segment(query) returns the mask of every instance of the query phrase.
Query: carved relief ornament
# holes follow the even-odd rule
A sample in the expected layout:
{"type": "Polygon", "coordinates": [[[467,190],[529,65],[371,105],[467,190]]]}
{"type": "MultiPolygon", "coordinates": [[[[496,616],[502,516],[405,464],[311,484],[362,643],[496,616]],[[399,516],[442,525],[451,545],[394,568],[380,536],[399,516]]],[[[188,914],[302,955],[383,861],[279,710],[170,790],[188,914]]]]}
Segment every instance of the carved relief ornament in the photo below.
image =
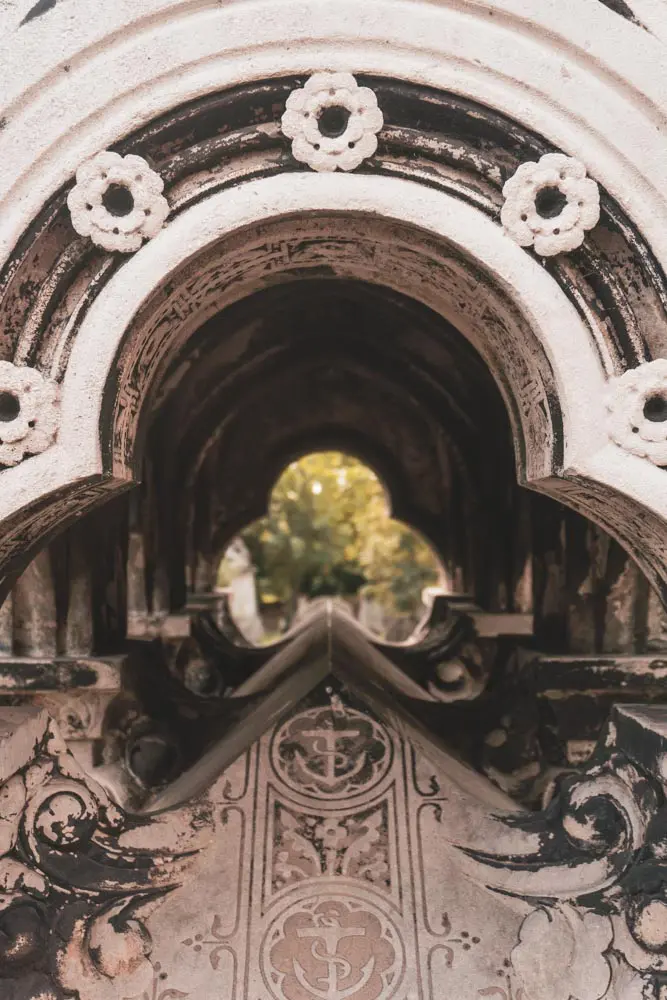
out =
{"type": "Polygon", "coordinates": [[[644,458],[659,466],[667,465],[667,359],[658,359],[650,362],[643,363],[611,381],[607,392],[608,432],[613,441],[627,451],[644,458]]]}
{"type": "Polygon", "coordinates": [[[34,368],[15,365],[8,361],[0,361],[0,464],[10,466],[20,463],[26,455],[42,453],[53,443],[57,435],[59,412],[59,387],[34,368]]]}
{"type": "Polygon", "coordinates": [[[542,256],[551,256],[576,249],[583,243],[586,231],[592,229],[598,222],[600,213],[599,192],[596,182],[587,177],[585,165],[578,160],[559,153],[550,153],[542,156],[538,162],[522,163],[503,187],[504,202],[501,212],[501,220],[506,231],[520,246],[534,246],[536,252],[542,256]]]}
{"type": "Polygon", "coordinates": [[[158,905],[161,896],[177,884],[193,858],[209,819],[204,808],[172,811],[167,825],[157,821],[129,821],[98,784],[83,774],[44,711],[6,709],[0,721],[0,744],[0,773],[7,775],[0,787],[0,996],[5,1000],[67,1000],[110,1000],[143,995],[153,982],[154,970],[148,958],[152,942],[141,919],[158,905]]]}
{"type": "Polygon", "coordinates": [[[606,737],[601,741],[598,759],[585,773],[564,779],[559,796],[539,819],[534,814],[515,823],[515,848],[501,857],[497,849],[476,856],[481,865],[478,877],[493,887],[520,896],[530,902],[541,900],[523,921],[511,959],[514,976],[528,1000],[635,1000],[654,995],[655,978],[667,970],[667,870],[662,859],[664,822],[667,810],[659,769],[662,752],[657,748],[658,769],[654,770],[655,748],[651,743],[659,735],[650,714],[635,706],[615,709],[606,737]],[[646,748],[646,762],[634,760],[624,751],[626,745],[646,748]],[[538,834],[538,850],[522,838],[530,830],[538,834]]]}
{"type": "Polygon", "coordinates": [[[289,95],[281,123],[283,133],[292,140],[292,154],[294,158],[309,165],[313,170],[325,172],[353,170],[377,151],[377,134],[383,126],[383,115],[378,106],[376,95],[370,88],[360,87],[350,73],[317,73],[310,77],[306,84],[289,95]]]}
{"type": "Polygon", "coordinates": [[[93,243],[107,250],[128,253],[138,250],[146,239],[151,239],[161,230],[169,213],[169,204],[162,194],[164,182],[142,157],[132,154],[124,156],[111,151],[104,151],[82,164],[76,172],[76,185],[69,194],[67,200],[73,227],[81,236],[89,236],[93,243]]]}

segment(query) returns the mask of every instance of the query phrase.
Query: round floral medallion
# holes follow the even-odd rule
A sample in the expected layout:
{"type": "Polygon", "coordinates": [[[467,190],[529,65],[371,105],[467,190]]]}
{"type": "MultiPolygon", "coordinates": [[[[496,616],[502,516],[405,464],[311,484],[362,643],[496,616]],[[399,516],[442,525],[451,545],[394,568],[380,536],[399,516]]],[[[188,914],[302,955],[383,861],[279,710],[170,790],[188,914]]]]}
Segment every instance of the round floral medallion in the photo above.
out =
{"type": "Polygon", "coordinates": [[[608,432],[613,441],[621,447],[660,466],[667,465],[667,359],[659,359],[642,364],[610,382],[607,393],[606,402],[608,413],[608,432]]]}
{"type": "Polygon", "coordinates": [[[162,228],[169,212],[169,204],[162,194],[164,182],[142,157],[133,154],[123,155],[105,150],[80,166],[76,174],[76,184],[67,199],[73,227],[81,236],[89,236],[93,243],[109,251],[132,252],[140,248],[144,240],[154,237],[162,228]]]}
{"type": "Polygon", "coordinates": [[[579,161],[558,152],[543,155],[538,162],[523,162],[503,187],[504,202],[501,212],[501,220],[506,231],[520,246],[534,246],[536,252],[542,256],[551,256],[576,249],[583,243],[586,231],[591,229],[598,223],[600,211],[598,184],[586,176],[586,167],[579,161]]]}
{"type": "Polygon", "coordinates": [[[291,790],[321,798],[336,799],[347,798],[367,791],[381,781],[391,766],[392,746],[390,736],[375,720],[351,708],[320,707],[298,713],[281,726],[274,736],[271,749],[271,761],[276,774],[291,790]]]}
{"type": "Polygon", "coordinates": [[[0,361],[0,464],[10,466],[20,463],[25,456],[43,452],[52,444],[57,435],[59,415],[59,387],[34,368],[17,366],[7,361],[0,361]]]}
{"type": "Polygon", "coordinates": [[[377,134],[383,126],[383,116],[374,93],[371,89],[359,86],[350,73],[317,73],[310,77],[305,86],[294,91],[289,95],[281,123],[283,133],[292,140],[292,155],[299,161],[307,164],[316,171],[353,170],[377,151],[377,134]]]}
{"type": "Polygon", "coordinates": [[[395,994],[402,980],[405,963],[403,946],[398,931],[388,917],[378,908],[364,899],[352,896],[326,893],[299,900],[286,909],[272,924],[262,944],[261,961],[264,980],[272,996],[278,1000],[387,1000],[395,994]]]}

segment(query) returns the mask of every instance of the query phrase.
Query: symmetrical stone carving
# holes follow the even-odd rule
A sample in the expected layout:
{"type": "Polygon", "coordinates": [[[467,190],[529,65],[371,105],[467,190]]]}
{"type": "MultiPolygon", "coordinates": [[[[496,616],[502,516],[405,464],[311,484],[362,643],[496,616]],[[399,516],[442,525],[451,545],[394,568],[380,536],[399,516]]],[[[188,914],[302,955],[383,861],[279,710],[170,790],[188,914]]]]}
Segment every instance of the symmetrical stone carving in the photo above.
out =
{"type": "Polygon", "coordinates": [[[272,765],[280,780],[296,791],[318,794],[331,799],[347,799],[366,791],[380,781],[391,765],[391,743],[382,727],[369,717],[350,709],[345,709],[334,700],[333,709],[311,709],[292,718],[279,729],[272,746],[272,765]]]}
{"type": "Polygon", "coordinates": [[[59,412],[59,390],[57,384],[46,378],[38,370],[25,366],[18,366],[8,361],[0,361],[0,464],[9,466],[19,464],[26,455],[41,453],[53,443],[57,435],[59,412]]]}
{"type": "Polygon", "coordinates": [[[611,439],[627,451],[649,460],[659,466],[667,465],[667,360],[660,358],[629,370],[619,377],[612,380],[607,391],[608,428],[611,439]]]}
{"type": "Polygon", "coordinates": [[[311,1000],[343,1000],[354,997],[360,1000],[389,1000],[402,976],[404,969],[404,958],[400,935],[389,918],[365,899],[357,899],[353,894],[315,893],[291,905],[278,917],[265,938],[262,961],[265,980],[275,1000],[311,1000]]]}
{"type": "Polygon", "coordinates": [[[375,153],[377,146],[377,134],[383,126],[383,115],[378,106],[376,95],[370,88],[360,87],[350,73],[317,73],[309,78],[304,87],[293,91],[288,98],[281,123],[283,133],[292,140],[292,156],[317,171],[353,170],[375,153]]]}
{"type": "Polygon", "coordinates": [[[4,1000],[60,1000],[75,996],[80,1000],[116,1000],[150,991],[154,971],[148,959],[150,939],[138,913],[150,913],[163,893],[175,885],[191,861],[207,817],[204,809],[190,811],[172,816],[168,827],[153,823],[148,838],[144,823],[130,822],[97,783],[86,777],[67,750],[44,712],[30,710],[5,710],[0,722],[1,772],[6,777],[0,787],[0,991],[4,1000]]]}
{"type": "Polygon", "coordinates": [[[551,153],[543,155],[538,162],[523,162],[503,187],[504,202],[501,212],[501,220],[508,234],[521,246],[534,246],[536,252],[543,256],[551,256],[576,249],[583,243],[586,231],[591,229],[598,223],[600,211],[598,183],[587,177],[585,166],[578,160],[559,153],[551,153]]]}
{"type": "MultiPolygon", "coordinates": [[[[424,784],[410,765],[409,724],[399,737],[359,704],[349,705],[348,693],[333,680],[260,740],[217,787],[221,816],[219,853],[203,866],[200,877],[212,885],[206,913],[201,914],[201,886],[185,887],[174,916],[180,928],[193,923],[192,932],[179,936],[175,953],[165,929],[155,955],[171,981],[197,1000],[223,988],[236,1000],[265,995],[278,1000],[386,1000],[408,996],[479,996],[518,1000],[647,1000],[664,963],[662,864],[660,857],[664,796],[654,768],[664,744],[640,710],[618,710],[600,749],[600,760],[585,773],[563,779],[559,797],[543,814],[507,811],[501,798],[487,804],[483,783],[474,788],[475,778],[433,747],[419,765],[423,775],[433,766],[434,778],[424,784]],[[370,773],[355,801],[329,797],[327,781],[316,784],[309,775],[330,776],[332,762],[343,776],[357,769],[362,751],[378,753],[377,732],[392,749],[390,768],[378,783],[370,773]],[[275,765],[275,746],[284,746],[286,759],[307,758],[288,785],[275,765]],[[368,726],[360,744],[349,738],[364,718],[368,726]]],[[[164,928],[167,908],[156,915],[164,928]]]]}
{"type": "MultiPolygon", "coordinates": [[[[10,943],[0,954],[0,987],[14,1000],[39,988],[49,1000],[108,1000],[181,995],[201,1000],[221,991],[236,1000],[266,995],[277,1000],[403,1000],[419,981],[427,983],[422,996],[483,996],[517,1000],[644,1000],[667,969],[664,762],[667,752],[661,718],[638,708],[616,708],[591,768],[562,777],[558,793],[543,813],[525,812],[425,736],[391,687],[392,667],[357,633],[342,647],[343,633],[327,647],[333,672],[297,706],[260,736],[264,711],[275,720],[275,691],[268,696],[272,709],[257,706],[229,736],[238,754],[242,729],[258,739],[217,781],[218,747],[204,769],[213,808],[194,805],[184,815],[171,791],[154,817],[126,819],[96,784],[84,778],[47,722],[21,739],[18,761],[5,752],[0,808],[3,861],[0,926],[10,943]],[[217,832],[190,883],[181,885],[166,905],[152,911],[157,897],[180,880],[189,854],[199,847],[194,829],[213,814],[217,832]],[[427,754],[417,766],[415,740],[427,754]]],[[[187,797],[200,780],[192,776],[178,785],[187,797]]],[[[294,668],[283,655],[286,675],[294,668]]]]}
{"type": "Polygon", "coordinates": [[[151,239],[161,230],[169,213],[169,204],[162,194],[164,182],[142,157],[133,154],[123,155],[105,150],[81,165],[76,172],[76,184],[69,194],[67,200],[73,227],[81,236],[89,236],[95,244],[107,250],[128,253],[138,250],[145,239],[151,239]]]}

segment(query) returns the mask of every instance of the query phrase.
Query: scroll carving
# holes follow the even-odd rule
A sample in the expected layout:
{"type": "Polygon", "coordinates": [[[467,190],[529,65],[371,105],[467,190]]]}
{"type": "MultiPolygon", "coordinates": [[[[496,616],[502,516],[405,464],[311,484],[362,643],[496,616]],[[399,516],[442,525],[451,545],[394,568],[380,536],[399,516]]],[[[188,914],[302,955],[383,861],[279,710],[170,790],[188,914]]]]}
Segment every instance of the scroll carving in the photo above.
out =
{"type": "Polygon", "coordinates": [[[667,810],[660,768],[664,739],[650,714],[637,708],[616,708],[595,762],[584,774],[564,778],[560,793],[545,812],[504,821],[514,829],[514,844],[501,853],[462,849],[477,869],[476,876],[497,889],[539,904],[524,919],[511,959],[514,975],[530,1000],[639,1000],[657,990],[657,978],[667,971],[667,867],[664,860],[667,810]]]}
{"type": "MultiPolygon", "coordinates": [[[[163,895],[178,884],[202,843],[209,820],[205,807],[180,810],[170,816],[169,822],[129,820],[99,785],[83,774],[45,712],[16,710],[10,719],[15,743],[27,746],[0,787],[0,993],[4,1000],[24,1000],[38,996],[42,1000],[110,1000],[150,992],[154,971],[149,959],[151,941],[142,919],[158,905],[163,895]],[[38,738],[31,744],[29,737],[35,730],[36,719],[38,738]],[[22,728],[30,731],[23,739],[22,728]]],[[[2,763],[11,755],[4,751],[2,763]]]]}

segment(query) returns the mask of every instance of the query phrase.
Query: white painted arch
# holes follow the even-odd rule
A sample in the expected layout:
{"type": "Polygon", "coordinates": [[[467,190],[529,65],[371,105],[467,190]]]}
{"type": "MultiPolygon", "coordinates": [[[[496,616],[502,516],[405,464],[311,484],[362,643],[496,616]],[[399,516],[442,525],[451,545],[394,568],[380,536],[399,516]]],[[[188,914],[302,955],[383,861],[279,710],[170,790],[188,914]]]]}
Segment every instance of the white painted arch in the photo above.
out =
{"type": "MultiPolygon", "coordinates": [[[[551,364],[563,414],[565,476],[594,481],[634,501],[661,521],[667,520],[667,499],[663,471],[610,445],[606,434],[603,394],[605,382],[604,365],[586,325],[552,278],[493,222],[475,208],[446,194],[400,178],[303,172],[256,180],[216,193],[180,214],[151,242],[123,264],[92,305],[77,335],[62,387],[62,423],[57,443],[45,452],[3,473],[3,489],[0,494],[0,519],[16,516],[17,511],[77,482],[101,475],[100,422],[104,389],[120,343],[149,297],[183,265],[229,234],[290,215],[335,212],[363,215],[372,229],[373,219],[403,223],[469,256],[509,298],[530,326],[551,364]]],[[[530,484],[550,491],[552,470],[539,461],[525,473],[530,484]]],[[[447,289],[441,289],[439,311],[466,334],[467,321],[447,298],[447,289]]],[[[420,299],[420,288],[398,288],[420,299]]]]}
{"type": "Polygon", "coordinates": [[[4,260],[45,201],[71,178],[81,161],[183,102],[254,80],[327,68],[387,76],[450,91],[501,111],[586,163],[590,174],[606,187],[646,237],[663,265],[667,268],[667,48],[661,40],[608,10],[599,0],[373,0],[129,0],[116,0],[91,14],[88,0],[59,0],[53,9],[18,28],[19,17],[33,4],[22,0],[1,17],[0,90],[4,127],[0,132],[0,260],[4,260]]]}

